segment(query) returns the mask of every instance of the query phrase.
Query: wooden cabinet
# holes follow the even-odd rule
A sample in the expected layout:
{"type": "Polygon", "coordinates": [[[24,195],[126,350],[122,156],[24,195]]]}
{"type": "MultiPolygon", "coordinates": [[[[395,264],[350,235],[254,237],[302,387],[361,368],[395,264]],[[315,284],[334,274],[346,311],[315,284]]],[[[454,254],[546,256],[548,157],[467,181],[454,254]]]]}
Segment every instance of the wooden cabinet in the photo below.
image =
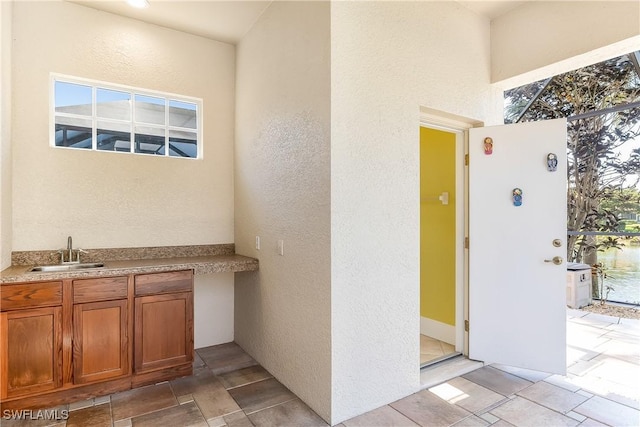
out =
{"type": "Polygon", "coordinates": [[[139,275],[135,277],[135,303],[134,372],[138,374],[182,366],[190,369],[193,358],[193,275],[192,270],[174,272],[139,275]]]}
{"type": "Polygon", "coordinates": [[[3,409],[41,408],[110,393],[191,374],[193,357],[193,270],[149,274],[8,284],[2,285],[0,297],[0,397],[3,409]]]}
{"type": "Polygon", "coordinates": [[[73,375],[75,384],[81,384],[113,378],[129,374],[129,328],[128,277],[123,277],[75,280],[73,283],[73,375]]]}
{"type": "Polygon", "coordinates": [[[0,397],[4,399],[56,389],[62,386],[62,282],[46,282],[3,286],[0,307],[2,311],[0,315],[0,379],[0,397]]]}

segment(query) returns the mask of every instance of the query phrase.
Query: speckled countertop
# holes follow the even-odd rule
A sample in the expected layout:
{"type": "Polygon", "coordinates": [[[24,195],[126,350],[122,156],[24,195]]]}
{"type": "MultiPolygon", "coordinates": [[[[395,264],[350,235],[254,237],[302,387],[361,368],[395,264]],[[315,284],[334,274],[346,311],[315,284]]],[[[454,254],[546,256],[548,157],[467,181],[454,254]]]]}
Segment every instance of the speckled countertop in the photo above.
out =
{"type": "Polygon", "coordinates": [[[235,248],[233,244],[217,245],[179,246],[167,247],[100,249],[91,250],[83,257],[82,262],[99,262],[104,263],[104,267],[70,271],[46,272],[32,272],[28,271],[35,265],[44,265],[57,264],[56,251],[41,251],[13,252],[12,257],[13,265],[0,273],[0,284],[9,283],[67,279],[72,278],[99,277],[133,274],[139,274],[193,269],[196,275],[200,274],[251,271],[258,270],[258,259],[235,254],[235,248]]]}

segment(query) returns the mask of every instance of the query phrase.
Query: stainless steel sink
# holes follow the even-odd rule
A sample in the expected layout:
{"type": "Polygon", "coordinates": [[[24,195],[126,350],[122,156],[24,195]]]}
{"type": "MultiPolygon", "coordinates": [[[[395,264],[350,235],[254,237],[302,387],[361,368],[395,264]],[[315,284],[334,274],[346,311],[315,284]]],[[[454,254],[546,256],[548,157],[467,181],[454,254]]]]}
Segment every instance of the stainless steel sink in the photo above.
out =
{"type": "Polygon", "coordinates": [[[104,267],[104,263],[71,263],[69,264],[63,264],[51,265],[37,266],[32,268],[29,272],[51,272],[68,271],[90,269],[104,267]]]}

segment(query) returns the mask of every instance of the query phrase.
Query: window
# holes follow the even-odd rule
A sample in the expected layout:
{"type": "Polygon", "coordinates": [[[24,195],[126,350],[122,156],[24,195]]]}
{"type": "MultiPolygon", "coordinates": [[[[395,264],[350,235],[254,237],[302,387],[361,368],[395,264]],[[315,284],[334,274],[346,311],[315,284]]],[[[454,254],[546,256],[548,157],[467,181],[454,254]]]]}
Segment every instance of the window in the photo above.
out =
{"type": "Polygon", "coordinates": [[[203,102],[199,99],[64,76],[52,76],[53,106],[52,146],[101,151],[121,152],[187,158],[195,158],[202,157],[200,116],[203,102]]]}

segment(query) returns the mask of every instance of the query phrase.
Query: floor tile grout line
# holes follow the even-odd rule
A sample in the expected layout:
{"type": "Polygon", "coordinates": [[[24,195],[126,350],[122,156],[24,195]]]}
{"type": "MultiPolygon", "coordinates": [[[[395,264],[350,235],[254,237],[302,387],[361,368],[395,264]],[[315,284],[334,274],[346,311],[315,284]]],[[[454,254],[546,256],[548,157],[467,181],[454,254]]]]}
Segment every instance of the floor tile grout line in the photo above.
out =
{"type": "MultiPolygon", "coordinates": [[[[205,416],[192,390],[191,389],[191,393],[186,393],[192,396],[192,400],[184,402],[185,403],[180,403],[178,396],[177,396],[171,381],[169,381],[169,385],[174,397],[178,402],[178,406],[179,406],[193,402],[203,420],[208,424],[208,420],[205,416]]],[[[216,375],[212,373],[215,379],[220,380],[216,375]]],[[[224,414],[219,416],[222,417],[228,414],[224,414]]],[[[208,367],[206,363],[202,366],[208,367]]],[[[234,411],[234,413],[238,411],[234,411]]]]}
{"type": "MultiPolygon", "coordinates": [[[[130,417],[125,418],[121,419],[124,420],[128,418],[131,419],[150,414],[158,412],[163,410],[180,406],[180,404],[174,394],[173,396],[175,401],[175,404],[173,405],[161,408],[147,412],[135,415],[130,417]]],[[[112,420],[115,424],[116,421],[121,421],[119,420],[115,420],[112,416],[112,420]]],[[[172,389],[172,393],[173,395],[173,391],[172,389]]]]}
{"type": "Polygon", "coordinates": [[[239,385],[228,388],[225,388],[226,391],[237,389],[237,388],[249,385],[258,383],[259,382],[271,379],[275,379],[275,377],[271,376],[267,378],[264,378],[249,382],[239,385]]]}
{"type": "Polygon", "coordinates": [[[494,409],[512,400],[512,399],[503,395],[499,393],[496,393],[503,397],[502,399],[480,410],[473,412],[474,415],[479,416],[483,414],[488,413],[494,409]]]}
{"type": "MultiPolygon", "coordinates": [[[[540,380],[535,381],[524,376],[523,375],[525,374],[520,374],[512,372],[504,371],[500,368],[494,367],[494,368],[499,370],[504,373],[506,373],[510,375],[512,375],[518,378],[532,383],[532,384],[527,386],[526,388],[527,388],[539,382],[544,380],[544,378],[540,380]]],[[[550,376],[552,375],[547,375],[550,376]]]]}
{"type": "MultiPolygon", "coordinates": [[[[113,415],[113,407],[111,404],[111,395],[109,395],[109,412],[110,416],[111,426],[112,427],[116,424],[115,423],[113,415]]],[[[66,427],[66,422],[65,425],[66,427]]]]}
{"type": "Polygon", "coordinates": [[[285,401],[272,405],[247,413],[244,409],[240,408],[245,414],[247,416],[255,414],[264,410],[273,408],[295,400],[301,400],[296,396],[294,394],[294,397],[285,401]]]}
{"type": "MultiPolygon", "coordinates": [[[[200,415],[207,425],[208,425],[208,420],[204,415],[204,414],[193,393],[191,393],[191,394],[193,398],[192,402],[196,407],[197,408],[200,415]]],[[[225,416],[223,415],[219,416],[221,417],[225,416]]],[[[187,402],[185,403],[189,403],[191,402],[187,402]]]]}
{"type": "MultiPolygon", "coordinates": [[[[459,423],[472,417],[476,417],[481,418],[480,416],[473,412],[470,412],[468,416],[465,417],[453,424],[450,426],[454,426],[459,423]]],[[[502,420],[500,417],[499,420],[502,420]]],[[[495,423],[491,423],[494,424],[496,424],[495,423]]],[[[497,423],[498,421],[495,422],[497,423]]],[[[496,418],[498,418],[497,416],[496,418]]]]}
{"type": "Polygon", "coordinates": [[[608,401],[609,402],[621,405],[639,412],[640,414],[640,409],[621,402],[617,400],[613,400],[599,394],[593,393],[587,390],[585,390],[581,388],[580,390],[582,390],[592,395],[586,399],[583,403],[585,403],[589,400],[595,397],[599,397],[600,398],[608,401]]]}
{"type": "MultiPolygon", "coordinates": [[[[592,416],[584,414],[580,412],[575,411],[575,410],[578,407],[574,408],[574,411],[574,412],[580,415],[587,417],[587,419],[591,419],[596,421],[604,425],[610,427],[614,427],[610,424],[608,424],[604,422],[592,417],[592,416]]],[[[594,398],[597,395],[593,395],[593,396],[584,401],[583,403],[585,403],[594,398]]]]}
{"type": "MultiPolygon", "coordinates": [[[[415,424],[419,426],[421,425],[418,421],[414,419],[410,416],[407,414],[406,414],[392,406],[392,404],[387,405],[389,406],[404,416],[410,420],[415,424]]],[[[395,403],[394,401],[393,403],[395,403]]]]}
{"type": "Polygon", "coordinates": [[[419,425],[416,421],[410,418],[410,417],[403,413],[399,410],[392,406],[390,405],[392,404],[388,404],[384,406],[387,406],[398,413],[410,420],[416,424],[419,425]]]}
{"type": "Polygon", "coordinates": [[[540,402],[535,401],[530,398],[523,396],[519,394],[515,394],[520,398],[529,401],[529,402],[550,410],[558,414],[571,418],[572,417],[566,416],[567,412],[569,412],[573,411],[579,406],[589,400],[591,398],[588,398],[579,404],[573,407],[568,411],[563,413],[540,402]]]}

